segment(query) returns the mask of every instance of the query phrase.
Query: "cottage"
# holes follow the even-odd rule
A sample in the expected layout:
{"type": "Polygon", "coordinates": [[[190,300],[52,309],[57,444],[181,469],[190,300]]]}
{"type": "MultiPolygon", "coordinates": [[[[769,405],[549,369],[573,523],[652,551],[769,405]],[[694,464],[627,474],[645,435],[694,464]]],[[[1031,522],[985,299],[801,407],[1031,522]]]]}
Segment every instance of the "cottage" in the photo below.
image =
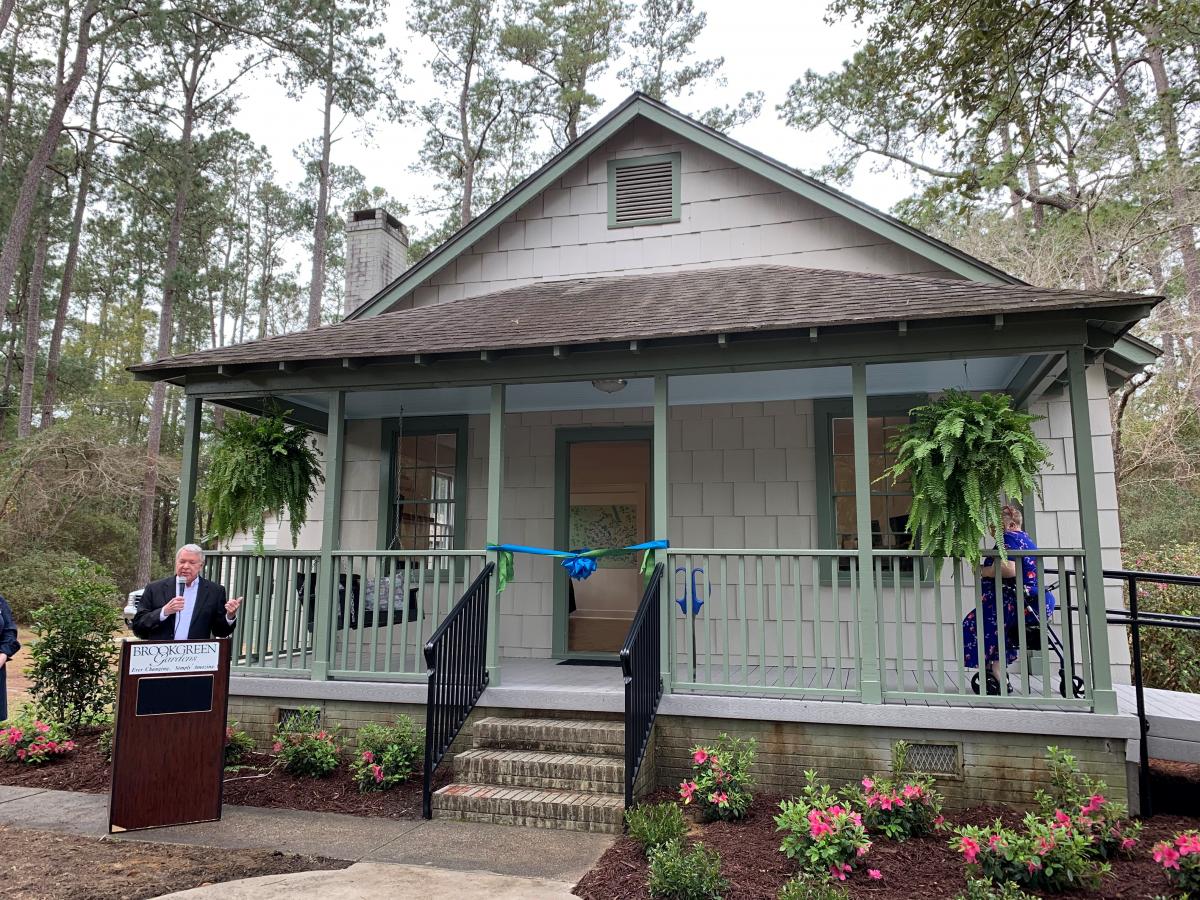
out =
{"type": "Polygon", "coordinates": [[[1040,762],[1047,743],[1068,747],[1123,794],[1136,720],[1119,714],[1113,683],[1128,679],[1124,630],[1105,626],[1101,568],[1119,566],[1120,541],[1107,393],[1154,360],[1154,349],[1128,333],[1160,298],[1030,286],[637,93],[437,249],[408,266],[405,228],[383,210],[356,212],[348,224],[346,318],[331,327],[147,362],[135,374],[185,387],[187,428],[179,541],[191,540],[201,404],[256,411],[271,402],[317,433],[327,480],[296,547],[273,525],[265,558],[234,547],[209,555],[209,573],[248,595],[236,637],[231,715],[266,732],[284,709],[316,702],[328,720],[351,724],[404,711],[430,721],[430,757],[454,752],[454,781],[431,795],[438,815],[602,830],[619,827],[623,793],[677,782],[688,769],[688,748],[723,731],[758,737],[761,784],[784,792],[811,766],[836,779],[885,766],[896,739],[915,743],[913,763],[937,775],[950,802],[1029,801],[1046,774],[1040,762]],[[1027,636],[998,696],[979,692],[963,662],[961,619],[979,606],[978,573],[950,562],[936,575],[905,533],[912,488],[878,479],[890,461],[886,440],[912,407],[950,388],[1006,392],[1034,414],[1054,464],[1025,508],[1042,584],[1058,582],[1059,610],[1027,636]],[[557,558],[519,551],[510,558],[488,546],[621,548],[655,540],[648,583],[637,552],[604,556],[589,579],[573,581],[557,558]],[[1063,642],[1061,669],[1048,629],[1063,642]]]}

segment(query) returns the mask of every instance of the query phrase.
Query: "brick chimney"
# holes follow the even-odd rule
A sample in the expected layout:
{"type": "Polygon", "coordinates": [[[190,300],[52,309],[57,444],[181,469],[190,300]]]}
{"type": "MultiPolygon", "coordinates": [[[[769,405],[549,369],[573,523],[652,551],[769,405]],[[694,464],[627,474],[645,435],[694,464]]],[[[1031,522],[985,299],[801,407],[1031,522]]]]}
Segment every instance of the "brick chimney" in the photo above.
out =
{"type": "Polygon", "coordinates": [[[344,312],[348,316],[390,283],[407,268],[408,233],[402,223],[384,209],[374,208],[353,212],[348,216],[346,231],[344,312]]]}

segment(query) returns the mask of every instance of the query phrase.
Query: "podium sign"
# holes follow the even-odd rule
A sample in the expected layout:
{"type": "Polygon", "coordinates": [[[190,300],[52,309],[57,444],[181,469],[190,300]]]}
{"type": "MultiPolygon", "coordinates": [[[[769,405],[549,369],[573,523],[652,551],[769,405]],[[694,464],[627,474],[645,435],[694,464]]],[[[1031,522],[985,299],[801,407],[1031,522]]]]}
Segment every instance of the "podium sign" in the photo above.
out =
{"type": "Polygon", "coordinates": [[[114,832],[217,820],[221,817],[222,791],[229,680],[230,641],[125,641],[122,645],[109,808],[109,831],[114,832]]]}

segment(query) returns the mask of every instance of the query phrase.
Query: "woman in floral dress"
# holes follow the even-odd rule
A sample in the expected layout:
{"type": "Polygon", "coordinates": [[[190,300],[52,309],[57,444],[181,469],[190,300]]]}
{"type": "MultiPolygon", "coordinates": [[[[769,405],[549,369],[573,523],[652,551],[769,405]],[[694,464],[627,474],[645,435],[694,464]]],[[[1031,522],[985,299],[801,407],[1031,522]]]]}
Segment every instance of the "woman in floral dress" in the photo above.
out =
{"type": "MultiPolygon", "coordinates": [[[[1007,678],[1005,667],[1000,664],[996,579],[996,568],[1000,570],[1004,623],[1005,665],[1016,662],[1020,650],[1019,624],[1023,619],[1027,626],[1038,627],[1037,615],[1026,609],[1023,616],[1018,613],[1025,608],[1025,597],[1036,597],[1039,593],[1036,558],[1031,556],[1012,558],[1011,551],[1036,550],[1036,544],[1023,529],[1022,513],[1017,506],[1005,505],[1002,509],[1004,547],[1011,552],[1008,560],[997,560],[989,556],[983,560],[980,583],[982,597],[984,658],[987,663],[986,694],[1000,695],[1000,678],[1007,678]],[[1018,563],[1021,568],[1022,591],[1019,597],[1016,578],[1018,563]]],[[[971,610],[963,620],[964,665],[968,668],[981,668],[979,661],[979,638],[975,610],[971,610]]],[[[1045,591],[1045,606],[1047,618],[1053,613],[1055,602],[1052,592],[1045,591]]],[[[974,687],[978,693],[978,681],[974,687]]]]}

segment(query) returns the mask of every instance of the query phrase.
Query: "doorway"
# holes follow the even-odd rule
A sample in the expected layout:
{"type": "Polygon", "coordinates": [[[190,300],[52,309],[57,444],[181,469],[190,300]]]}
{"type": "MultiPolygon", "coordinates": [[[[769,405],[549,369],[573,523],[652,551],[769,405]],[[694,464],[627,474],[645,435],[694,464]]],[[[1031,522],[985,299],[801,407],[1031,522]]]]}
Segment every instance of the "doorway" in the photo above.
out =
{"type": "MultiPolygon", "coordinates": [[[[651,429],[643,427],[560,430],[557,435],[556,545],[573,550],[622,547],[650,540],[651,523],[651,429]]],[[[600,557],[595,573],[583,581],[571,580],[561,565],[555,568],[555,656],[609,658],[620,650],[641,598],[640,552],[600,557]]]]}

